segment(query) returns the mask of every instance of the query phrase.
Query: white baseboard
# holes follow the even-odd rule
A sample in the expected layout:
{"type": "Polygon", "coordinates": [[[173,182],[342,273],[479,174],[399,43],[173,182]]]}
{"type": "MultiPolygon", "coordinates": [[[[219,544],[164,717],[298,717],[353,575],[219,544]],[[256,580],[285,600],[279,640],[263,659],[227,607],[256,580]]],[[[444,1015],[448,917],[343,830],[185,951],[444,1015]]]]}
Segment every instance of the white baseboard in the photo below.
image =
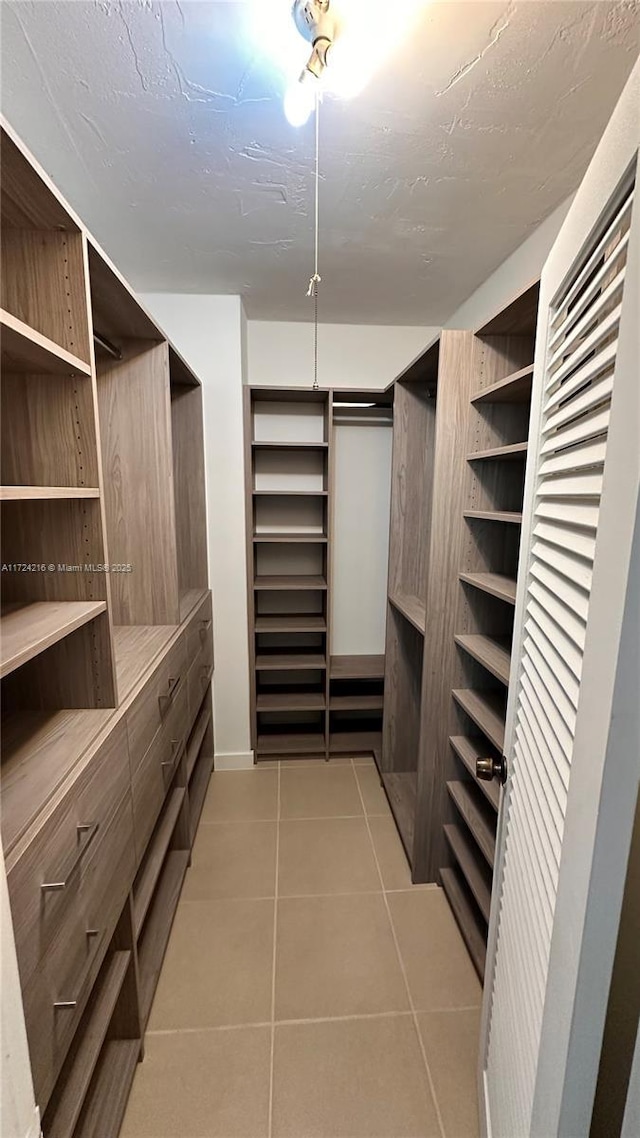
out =
{"type": "Polygon", "coordinates": [[[254,754],[252,750],[247,752],[231,753],[215,753],[214,760],[214,770],[218,771],[250,769],[254,767],[254,754]]]}

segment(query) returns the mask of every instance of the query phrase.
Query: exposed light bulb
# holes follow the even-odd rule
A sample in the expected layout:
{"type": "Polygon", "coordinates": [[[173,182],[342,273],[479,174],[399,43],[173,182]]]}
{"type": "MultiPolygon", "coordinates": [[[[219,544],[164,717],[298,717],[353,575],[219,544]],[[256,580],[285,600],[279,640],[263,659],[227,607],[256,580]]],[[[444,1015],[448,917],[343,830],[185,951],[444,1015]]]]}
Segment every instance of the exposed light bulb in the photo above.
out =
{"type": "Polygon", "coordinates": [[[297,127],[304,125],[308,120],[315,107],[316,92],[314,83],[295,81],[288,88],[284,97],[284,110],[286,118],[292,126],[297,127]]]}

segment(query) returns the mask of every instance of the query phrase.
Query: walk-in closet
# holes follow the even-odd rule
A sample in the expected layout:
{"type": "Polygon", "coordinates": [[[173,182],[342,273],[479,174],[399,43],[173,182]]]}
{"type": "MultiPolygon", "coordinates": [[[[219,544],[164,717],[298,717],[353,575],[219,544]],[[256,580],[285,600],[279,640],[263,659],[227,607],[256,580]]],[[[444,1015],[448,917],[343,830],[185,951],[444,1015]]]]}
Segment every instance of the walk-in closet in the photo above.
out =
{"type": "Polygon", "coordinates": [[[0,123],[0,806],[1,1138],[636,1138],[640,1131],[640,987],[637,964],[640,787],[640,409],[638,319],[640,308],[640,12],[620,0],[375,0],[198,0],[4,0],[0,7],[1,114],[0,123]]]}

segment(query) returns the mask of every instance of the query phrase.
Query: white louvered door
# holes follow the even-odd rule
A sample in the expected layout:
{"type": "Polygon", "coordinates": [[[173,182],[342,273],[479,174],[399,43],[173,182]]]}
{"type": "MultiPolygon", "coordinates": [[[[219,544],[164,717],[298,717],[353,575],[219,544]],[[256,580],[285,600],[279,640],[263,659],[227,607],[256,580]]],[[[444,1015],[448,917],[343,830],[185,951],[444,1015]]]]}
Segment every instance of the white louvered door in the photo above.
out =
{"type": "Polygon", "coordinates": [[[509,774],[500,819],[485,984],[479,1078],[482,1130],[493,1138],[587,1138],[640,769],[637,708],[640,700],[636,637],[627,633],[640,589],[640,566],[633,567],[640,470],[639,330],[640,183],[636,184],[640,117],[640,85],[637,65],[571,208],[542,274],[520,564],[505,749],[509,774]]]}

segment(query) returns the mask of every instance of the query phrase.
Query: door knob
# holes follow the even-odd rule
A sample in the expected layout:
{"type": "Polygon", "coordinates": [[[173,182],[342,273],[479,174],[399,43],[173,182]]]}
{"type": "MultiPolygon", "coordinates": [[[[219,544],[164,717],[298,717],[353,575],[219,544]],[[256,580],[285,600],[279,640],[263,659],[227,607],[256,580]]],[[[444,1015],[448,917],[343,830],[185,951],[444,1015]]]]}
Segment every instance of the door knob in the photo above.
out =
{"type": "Polygon", "coordinates": [[[499,760],[492,757],[476,758],[476,775],[479,780],[484,781],[490,781],[494,778],[498,778],[503,786],[506,782],[507,776],[507,761],[504,755],[499,760]]]}

